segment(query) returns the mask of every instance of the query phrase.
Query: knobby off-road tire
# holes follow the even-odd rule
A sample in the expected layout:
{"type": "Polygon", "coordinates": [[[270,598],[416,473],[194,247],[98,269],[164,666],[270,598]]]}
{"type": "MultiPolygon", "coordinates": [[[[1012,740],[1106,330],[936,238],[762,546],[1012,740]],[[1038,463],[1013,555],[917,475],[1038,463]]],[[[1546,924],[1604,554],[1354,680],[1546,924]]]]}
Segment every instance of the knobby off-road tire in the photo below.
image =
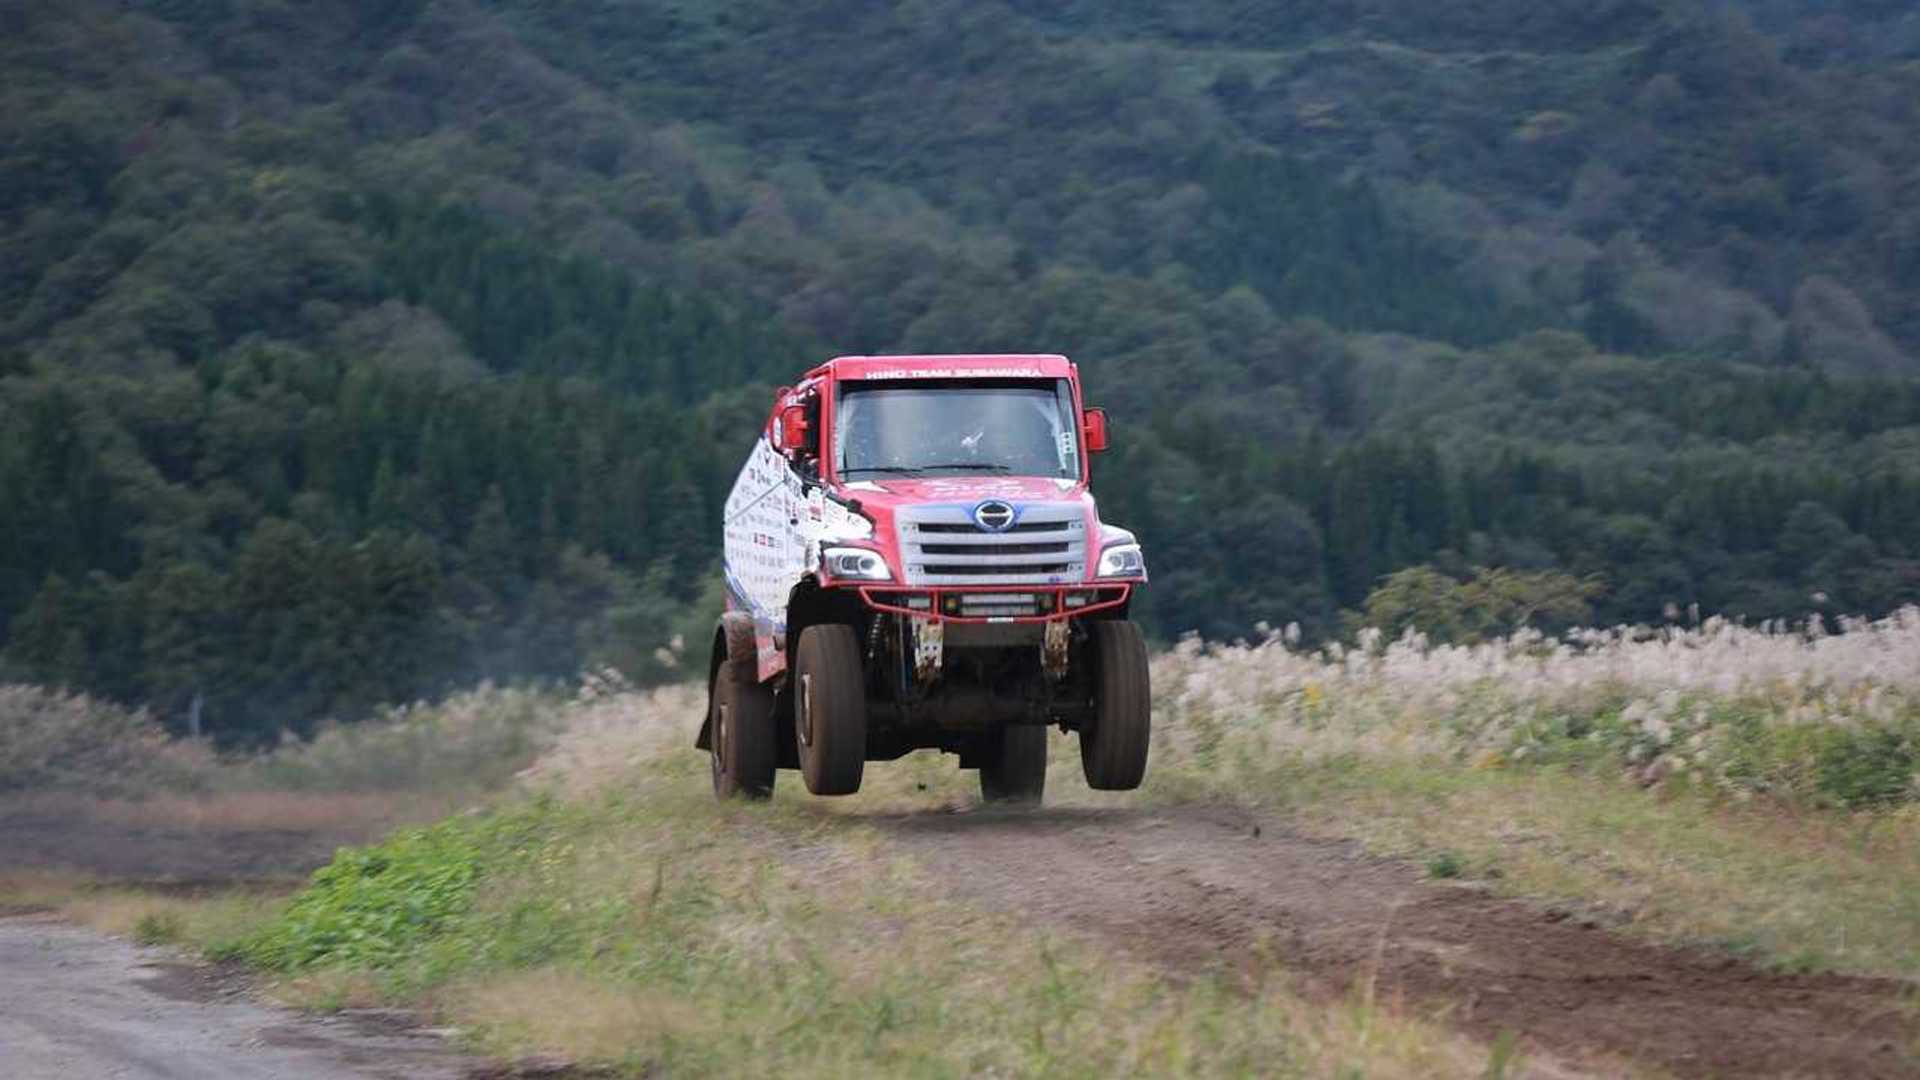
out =
{"type": "Polygon", "coordinates": [[[860,788],[866,756],[867,713],[858,639],[852,627],[844,624],[824,624],[806,628],[800,638],[795,664],[793,692],[796,742],[805,784],[814,795],[847,795],[860,788]]]}
{"type": "Polygon", "coordinates": [[[1079,736],[1084,775],[1090,787],[1100,790],[1132,790],[1142,783],[1147,763],[1150,735],[1150,691],[1147,648],[1138,626],[1126,621],[1097,621],[1090,624],[1094,687],[1094,717],[1090,726],[1082,729],[1079,736]]]}
{"type": "Polygon", "coordinates": [[[1043,799],[1048,755],[1048,730],[1044,726],[1008,725],[998,733],[987,737],[988,743],[979,771],[982,794],[985,802],[1014,805],[1038,805],[1043,799]]]}
{"type": "Polygon", "coordinates": [[[715,795],[722,799],[764,799],[771,796],[775,782],[777,749],[773,691],[757,682],[753,658],[728,658],[719,664],[709,701],[709,732],[715,795]]]}

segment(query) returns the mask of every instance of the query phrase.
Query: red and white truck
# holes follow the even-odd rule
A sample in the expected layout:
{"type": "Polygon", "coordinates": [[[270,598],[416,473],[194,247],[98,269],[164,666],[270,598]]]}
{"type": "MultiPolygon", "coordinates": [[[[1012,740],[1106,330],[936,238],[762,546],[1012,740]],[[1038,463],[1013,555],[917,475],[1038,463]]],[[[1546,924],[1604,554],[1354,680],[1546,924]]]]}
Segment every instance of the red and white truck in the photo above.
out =
{"type": "Polygon", "coordinates": [[[847,795],[859,789],[865,764],[928,748],[958,754],[960,767],[978,769],[988,801],[1035,802],[1043,795],[1049,724],[1078,734],[1085,777],[1094,789],[1129,790],[1142,783],[1150,730],[1148,652],[1128,606],[1148,577],[1140,545],[1130,532],[1101,522],[1088,487],[1089,455],[1107,448],[1107,416],[1084,405],[1076,365],[1057,355],[837,357],[779,391],[766,423],[726,502],[724,559],[729,601],[712,637],[708,712],[696,745],[711,752],[715,792],[723,798],[770,795],[778,768],[798,768],[815,795],[847,795]]]}

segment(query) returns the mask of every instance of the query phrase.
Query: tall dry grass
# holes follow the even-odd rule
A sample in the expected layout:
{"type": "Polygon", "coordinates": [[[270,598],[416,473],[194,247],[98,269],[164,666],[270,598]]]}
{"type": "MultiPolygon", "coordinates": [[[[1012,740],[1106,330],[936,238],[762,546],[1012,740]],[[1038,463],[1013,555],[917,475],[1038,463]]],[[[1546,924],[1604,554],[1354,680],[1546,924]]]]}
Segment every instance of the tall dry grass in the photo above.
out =
{"type": "MultiPolygon", "coordinates": [[[[1907,609],[1881,620],[1747,626],[1715,619],[1694,627],[1588,629],[1554,640],[1530,633],[1475,646],[1436,645],[1414,634],[1392,642],[1364,634],[1357,647],[1301,648],[1279,633],[1252,645],[1187,642],[1154,658],[1154,740],[1146,790],[1122,795],[1086,790],[1072,737],[1053,737],[1048,802],[1059,806],[1221,799],[1292,816],[1306,829],[1365,840],[1381,851],[1445,865],[1514,893],[1592,905],[1610,921],[1668,940],[1718,942],[1785,965],[1895,973],[1920,970],[1920,764],[1920,611],[1907,609]]],[[[577,794],[616,786],[705,785],[703,757],[688,749],[704,700],[690,685],[637,694],[606,690],[569,703],[565,733],[526,777],[543,787],[577,794]]],[[[977,782],[948,756],[925,753],[869,767],[860,795],[813,805],[833,816],[968,807],[978,802],[977,782]]],[[[782,799],[802,797],[797,775],[781,773],[782,799]]]]}
{"type": "Polygon", "coordinates": [[[26,685],[0,685],[0,795],[34,791],[83,791],[112,797],[139,794],[158,789],[190,789],[198,784],[213,761],[204,747],[169,739],[163,729],[146,714],[77,693],[26,685]]]}
{"type": "Polygon", "coordinates": [[[1298,649],[1281,633],[1254,645],[1209,646],[1190,639],[1157,659],[1154,668],[1157,766],[1192,764],[1224,778],[1282,757],[1313,762],[1352,756],[1372,760],[1446,759],[1500,768],[1535,762],[1612,764],[1643,782],[1682,778],[1744,797],[1761,792],[1818,806],[1896,803],[1920,797],[1920,609],[1906,608],[1882,620],[1844,620],[1832,632],[1817,618],[1803,624],[1750,627],[1715,618],[1698,627],[1587,629],[1553,640],[1531,632],[1480,645],[1435,645],[1414,632],[1391,642],[1365,631],[1357,648],[1298,649]]]}
{"type": "Polygon", "coordinates": [[[495,788],[538,757],[558,736],[562,697],[551,692],[481,685],[438,702],[387,707],[361,723],[327,725],[307,741],[288,734],[278,745],[258,753],[220,755],[205,741],[172,738],[144,712],[78,693],[26,685],[0,685],[0,796],[60,794],[114,799],[244,792],[332,793],[423,792],[495,788]]]}
{"type": "Polygon", "coordinates": [[[1477,646],[1435,645],[1414,634],[1392,642],[1365,635],[1357,648],[1300,649],[1279,635],[1253,645],[1212,646],[1190,641],[1155,659],[1155,737],[1146,798],[1228,800],[1287,813],[1304,827],[1487,881],[1504,892],[1584,905],[1613,924],[1663,940],[1721,945],[1788,967],[1912,975],[1920,966],[1920,612],[1907,608],[1885,619],[1749,627],[1717,619],[1697,626],[1582,631],[1557,640],[1529,633],[1477,646]]]}
{"type": "MultiPolygon", "coordinates": [[[[307,741],[289,735],[274,749],[248,758],[228,760],[211,783],[221,789],[302,792],[462,792],[497,788],[547,750],[567,722],[561,707],[566,699],[555,692],[484,684],[433,703],[423,702],[384,708],[368,719],[348,724],[329,724],[307,741]]],[[[606,685],[604,679],[592,678],[588,686],[606,685]]]]}
{"type": "Polygon", "coordinates": [[[288,844],[280,873],[305,872],[317,847],[367,840],[397,825],[440,817],[513,788],[512,778],[551,746],[572,714],[561,694],[484,685],[440,701],[387,708],[365,722],[325,726],[310,740],[291,738],[261,753],[220,755],[205,741],[172,739],[144,713],[82,695],[26,686],[0,686],[0,824],[33,832],[32,856],[12,859],[0,849],[0,870],[63,868],[102,880],[149,877],[170,864],[193,876],[255,876],[262,872],[262,842],[234,850],[230,872],[216,856],[227,839],[242,834],[306,834],[314,843],[288,844]],[[125,851],[112,837],[138,829],[148,838],[139,852],[125,851]]]}

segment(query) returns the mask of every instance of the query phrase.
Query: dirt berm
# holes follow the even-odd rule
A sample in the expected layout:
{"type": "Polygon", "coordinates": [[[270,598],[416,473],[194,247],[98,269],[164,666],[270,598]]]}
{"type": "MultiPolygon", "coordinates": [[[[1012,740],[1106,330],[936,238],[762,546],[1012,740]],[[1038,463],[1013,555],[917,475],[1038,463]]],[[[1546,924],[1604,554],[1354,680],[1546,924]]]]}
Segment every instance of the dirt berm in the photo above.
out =
{"type": "Polygon", "coordinates": [[[1353,845],[1309,840],[1228,809],[1184,808],[1152,811],[1051,809],[1031,814],[894,815],[874,819],[961,899],[1107,941],[1174,973],[1263,978],[1278,966],[1309,994],[1342,995],[1370,978],[1375,999],[1444,1010],[1445,1021],[1489,1040],[1506,1032],[1569,1063],[1623,1058],[1684,1076],[1917,1077],[1913,988],[1892,980],[1767,972],[1720,952],[1663,948],[1617,934],[1575,914],[1498,898],[1472,886],[1425,881],[1418,868],[1362,855],[1353,845]]]}

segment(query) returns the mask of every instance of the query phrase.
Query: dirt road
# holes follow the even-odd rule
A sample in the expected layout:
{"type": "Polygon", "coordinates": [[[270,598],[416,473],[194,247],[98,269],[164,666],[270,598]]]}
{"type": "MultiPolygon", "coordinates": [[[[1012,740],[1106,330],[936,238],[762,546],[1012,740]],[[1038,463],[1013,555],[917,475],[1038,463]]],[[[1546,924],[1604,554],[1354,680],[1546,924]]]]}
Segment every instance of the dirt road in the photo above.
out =
{"type": "Polygon", "coordinates": [[[1376,998],[1447,1010],[1448,1022],[1488,1039],[1509,1032],[1565,1061],[1625,1058],[1685,1076],[1920,1077],[1911,989],[1889,980],[1768,974],[1722,954],[1665,949],[1634,941],[1567,913],[1499,899],[1473,887],[1424,881],[1412,866],[1365,857],[1350,845],[1304,839],[1231,810],[1190,808],[1147,811],[1051,809],[1035,814],[977,813],[880,817],[874,820],[962,899],[1046,921],[1068,932],[1093,935],[1176,973],[1216,970],[1254,980],[1279,967],[1323,995],[1350,993],[1358,980],[1371,979],[1376,998]]]}
{"type": "MultiPolygon", "coordinates": [[[[1511,1032],[1557,1061],[1577,1066],[1628,1060],[1682,1076],[1920,1077],[1917,987],[1888,980],[1765,973],[1721,953],[1665,949],[1624,937],[1574,913],[1500,899],[1472,886],[1426,881],[1414,866],[1367,857],[1351,845],[1307,839],[1235,810],[1203,807],[1098,810],[1053,807],[1034,814],[920,812],[867,818],[961,900],[1113,944],[1178,976],[1215,971],[1254,982],[1282,971],[1302,991],[1331,997],[1369,986],[1378,1000],[1405,1003],[1485,1039],[1511,1032]]],[[[252,1003],[188,966],[41,916],[0,918],[0,1075],[9,1078],[315,1078],[500,1076],[394,1020],[381,1025],[304,1017],[252,1003]]],[[[285,873],[269,854],[312,856],[302,844],[222,845],[233,865],[124,864],[118,841],[94,845],[121,875],[285,873]]]]}
{"type": "Polygon", "coordinates": [[[256,1004],[199,970],[146,950],[41,916],[0,917],[0,1074],[12,1080],[105,1080],[361,1080],[365,1078],[454,1079],[470,1075],[475,1063],[450,1052],[442,1039],[368,1017],[310,1018],[256,1004]]]}

